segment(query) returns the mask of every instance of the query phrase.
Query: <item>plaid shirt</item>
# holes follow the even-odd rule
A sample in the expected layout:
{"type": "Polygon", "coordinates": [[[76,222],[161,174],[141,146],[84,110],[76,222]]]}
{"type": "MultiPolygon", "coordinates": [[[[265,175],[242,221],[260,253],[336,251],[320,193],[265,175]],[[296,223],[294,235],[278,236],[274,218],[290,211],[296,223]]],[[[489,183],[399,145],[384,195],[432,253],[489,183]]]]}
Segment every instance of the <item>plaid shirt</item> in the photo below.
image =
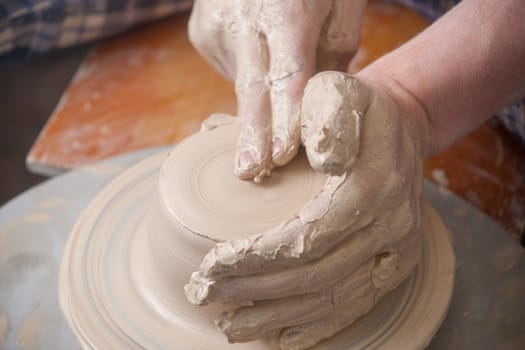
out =
{"type": "MultiPolygon", "coordinates": [[[[192,0],[0,0],[0,66],[7,63],[19,62],[53,49],[61,48],[107,36],[120,32],[136,24],[190,9],[192,0]]],[[[432,22],[456,4],[461,0],[392,0],[414,9],[432,22]]],[[[508,129],[525,143],[525,100],[501,111],[498,115],[508,129]]]]}
{"type": "Polygon", "coordinates": [[[47,51],[90,41],[120,32],[142,22],[163,17],[178,12],[191,9],[192,0],[0,0],[0,65],[23,61],[47,51]]]}

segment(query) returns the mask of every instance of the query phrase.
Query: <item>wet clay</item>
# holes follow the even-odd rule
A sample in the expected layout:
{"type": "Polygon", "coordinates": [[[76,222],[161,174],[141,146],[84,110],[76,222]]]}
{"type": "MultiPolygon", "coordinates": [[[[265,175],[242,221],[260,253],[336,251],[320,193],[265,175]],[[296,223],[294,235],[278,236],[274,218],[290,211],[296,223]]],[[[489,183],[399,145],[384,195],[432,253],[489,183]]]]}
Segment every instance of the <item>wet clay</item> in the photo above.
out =
{"type": "MultiPolygon", "coordinates": [[[[189,303],[184,293],[184,287],[207,253],[220,241],[233,238],[247,237],[275,226],[285,217],[299,211],[325,183],[326,176],[312,171],[303,155],[265,180],[262,187],[250,182],[237,181],[232,174],[237,124],[226,124],[194,135],[177,145],[167,159],[164,154],[151,157],[125,172],[98,195],[78,220],[67,243],[61,267],[59,292],[61,308],[82,348],[171,349],[175,347],[207,349],[277,349],[280,345],[272,338],[241,344],[230,344],[215,324],[216,316],[240,304],[195,306],[189,303]],[[271,203],[278,208],[276,213],[271,203]]],[[[356,349],[414,349],[424,347],[438,328],[448,307],[452,290],[454,259],[445,228],[431,207],[424,205],[423,258],[408,279],[376,305],[373,310],[356,323],[323,343],[325,349],[348,347],[356,349]],[[421,324],[421,316],[427,321],[421,324]]]]}
{"type": "Polygon", "coordinates": [[[278,171],[258,185],[252,181],[240,181],[233,172],[234,151],[230,135],[237,133],[238,125],[234,123],[218,127],[210,131],[203,131],[192,136],[191,142],[183,142],[173,149],[161,172],[159,184],[159,196],[167,211],[173,215],[180,224],[192,232],[219,242],[253,235],[270,229],[298,213],[321,189],[326,181],[326,176],[311,169],[304,152],[283,170],[278,171]],[[211,145],[206,147],[197,145],[211,145]]]}

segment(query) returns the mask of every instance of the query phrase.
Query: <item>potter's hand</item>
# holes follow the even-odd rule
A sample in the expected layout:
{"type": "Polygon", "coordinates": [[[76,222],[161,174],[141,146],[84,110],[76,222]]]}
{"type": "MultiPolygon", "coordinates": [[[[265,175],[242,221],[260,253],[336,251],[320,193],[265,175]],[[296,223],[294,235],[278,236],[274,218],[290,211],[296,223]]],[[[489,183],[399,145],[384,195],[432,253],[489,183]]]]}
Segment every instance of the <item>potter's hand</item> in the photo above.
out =
{"type": "Polygon", "coordinates": [[[344,70],[357,49],[361,20],[366,0],[309,0],[291,1],[269,0],[196,0],[189,24],[190,40],[211,65],[229,80],[234,80],[238,102],[238,116],[242,119],[235,162],[235,173],[242,178],[260,181],[273,167],[286,164],[297,154],[300,140],[299,106],[306,82],[316,70],[336,69],[344,70]]]}
{"type": "Polygon", "coordinates": [[[420,226],[420,205],[422,181],[422,142],[413,130],[410,120],[389,95],[375,91],[360,81],[343,73],[325,72],[315,76],[308,82],[302,104],[302,137],[310,163],[316,169],[329,175],[324,188],[297,216],[269,232],[244,239],[220,243],[206,256],[199,271],[194,273],[186,289],[187,296],[195,305],[218,301],[256,301],[253,305],[239,308],[221,316],[218,324],[232,342],[248,341],[279,332],[280,347],[284,349],[304,349],[337,332],[371,309],[381,297],[404,280],[419,260],[421,251],[420,226]]]}

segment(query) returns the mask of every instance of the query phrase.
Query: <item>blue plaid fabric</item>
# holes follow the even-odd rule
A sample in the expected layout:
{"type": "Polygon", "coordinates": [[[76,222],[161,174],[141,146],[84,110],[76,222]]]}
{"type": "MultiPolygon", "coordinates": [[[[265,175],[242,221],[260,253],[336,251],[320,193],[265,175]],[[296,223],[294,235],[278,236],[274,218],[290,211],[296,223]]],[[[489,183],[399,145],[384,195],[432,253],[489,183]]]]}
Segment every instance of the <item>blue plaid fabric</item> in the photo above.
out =
{"type": "MultiPolygon", "coordinates": [[[[56,48],[61,48],[107,36],[120,32],[136,24],[190,9],[192,0],[0,0],[0,65],[23,61],[31,57],[56,48]]],[[[405,5],[415,10],[431,21],[435,20],[459,2],[461,0],[391,0],[405,5]]],[[[509,130],[525,142],[525,100],[501,111],[498,116],[509,130]]]]}
{"type": "Polygon", "coordinates": [[[178,12],[191,9],[192,0],[0,0],[0,65],[23,61],[31,57],[47,51],[89,41],[114,34],[142,22],[163,17],[178,12]]]}

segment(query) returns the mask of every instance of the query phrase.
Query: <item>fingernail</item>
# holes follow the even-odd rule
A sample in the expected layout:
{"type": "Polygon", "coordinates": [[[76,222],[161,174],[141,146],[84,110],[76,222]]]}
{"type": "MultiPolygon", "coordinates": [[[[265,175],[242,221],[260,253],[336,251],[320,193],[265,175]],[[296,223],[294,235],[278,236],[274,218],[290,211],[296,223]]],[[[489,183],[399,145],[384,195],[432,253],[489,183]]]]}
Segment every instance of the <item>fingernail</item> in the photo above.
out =
{"type": "Polygon", "coordinates": [[[253,157],[249,151],[242,151],[239,157],[239,169],[244,170],[248,170],[254,167],[255,163],[253,157]]]}

